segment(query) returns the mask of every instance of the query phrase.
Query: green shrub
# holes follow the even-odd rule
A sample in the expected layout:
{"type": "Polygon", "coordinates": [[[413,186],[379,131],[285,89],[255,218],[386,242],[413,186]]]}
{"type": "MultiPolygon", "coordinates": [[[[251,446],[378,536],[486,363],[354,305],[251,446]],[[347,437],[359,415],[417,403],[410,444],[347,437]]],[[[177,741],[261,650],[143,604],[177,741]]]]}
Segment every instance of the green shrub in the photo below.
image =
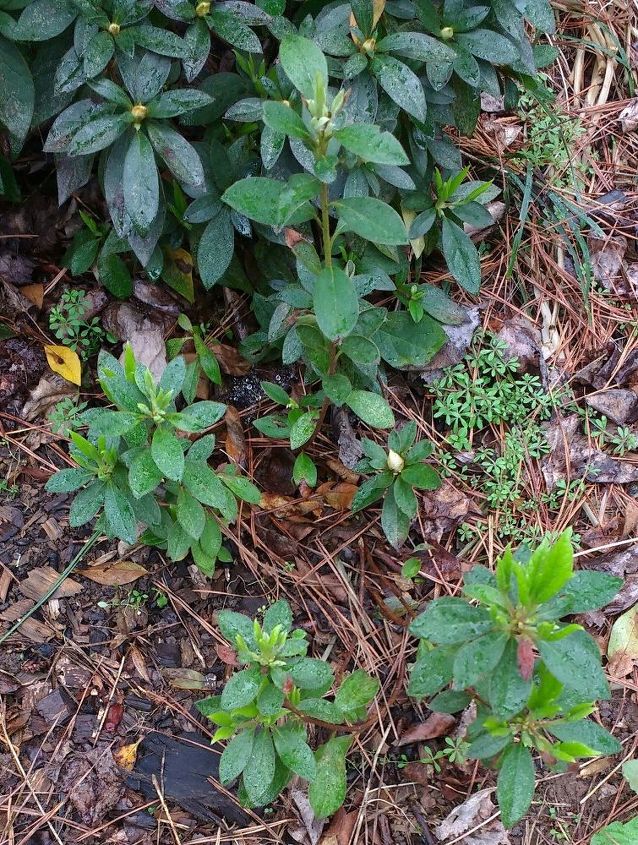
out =
{"type": "MultiPolygon", "coordinates": [[[[280,357],[286,365],[303,360],[310,382],[316,382],[316,422],[323,420],[328,404],[346,405],[370,425],[390,428],[394,421],[378,384],[383,367],[423,366],[446,340],[440,323],[461,323],[464,313],[437,287],[410,284],[424,257],[439,250],[458,283],[475,294],[481,281],[478,251],[462,225],[484,226],[492,222],[484,204],[499,192],[488,181],[467,180],[458,151],[445,127],[471,133],[479,113],[481,91],[513,98],[519,88],[534,87],[536,66],[552,56],[546,47],[533,47],[525,33],[525,20],[541,31],[552,31],[554,18],[547,0],[534,0],[523,7],[495,2],[476,7],[456,0],[301,4],[267,0],[257,3],[171,0],[0,0],[0,116],[17,154],[32,126],[46,136],[45,149],[54,155],[60,203],[97,175],[109,212],[112,229],[91,221],[75,239],[68,257],[74,274],[95,265],[101,282],[114,296],[130,296],[135,259],[153,281],[161,278],[192,302],[195,289],[175,268],[175,250],[186,249],[207,289],[220,282],[249,292],[260,330],[245,340],[242,351],[252,360],[280,357]],[[234,69],[209,75],[207,61],[221,39],[234,48],[234,69]],[[367,300],[378,291],[397,295],[397,306],[382,307],[367,300]],[[246,238],[252,238],[257,262],[243,262],[246,238]],[[414,268],[402,247],[413,244],[414,268]]],[[[0,177],[8,186],[7,166],[1,165],[0,177]]]]}
{"type": "Polygon", "coordinates": [[[497,796],[504,825],[511,826],[527,812],[534,794],[535,776],[532,749],[540,752],[545,760],[564,765],[582,757],[618,753],[621,745],[596,722],[587,718],[595,709],[595,699],[609,699],[609,690],[595,642],[580,625],[561,621],[566,615],[594,610],[610,602],[622,584],[622,580],[598,571],[573,571],[573,555],[568,531],[552,545],[543,542],[527,560],[519,560],[508,549],[497,563],[495,573],[477,565],[465,577],[463,597],[445,597],[432,601],[424,612],[411,623],[410,632],[421,639],[407,690],[414,697],[434,696],[428,706],[436,712],[458,712],[474,700],[477,714],[468,731],[468,757],[493,763],[499,768],[497,796]]]}
{"type": "Polygon", "coordinates": [[[323,818],[332,814],[340,807],[346,796],[346,755],[352,741],[352,735],[334,735],[313,753],[308,743],[308,722],[315,720],[327,726],[347,725],[365,719],[367,708],[378,690],[379,683],[360,669],[345,676],[331,701],[324,697],[334,684],[333,670],[327,661],[305,656],[309,645],[304,630],[292,629],[293,617],[288,603],[282,599],[265,610],[263,624],[235,611],[221,610],[218,619],[222,633],[236,648],[239,662],[246,667],[234,673],[227,682],[221,695],[207,698],[197,702],[198,710],[218,726],[212,741],[230,739],[220,759],[219,777],[226,785],[241,776],[239,795],[241,801],[249,806],[262,806],[274,800],[294,774],[309,782],[309,800],[317,817],[323,818]]]}
{"type": "Polygon", "coordinates": [[[100,514],[99,527],[109,535],[133,544],[138,539],[140,526],[146,529],[140,538],[143,542],[166,549],[170,560],[178,561],[190,554],[198,568],[206,575],[213,574],[217,558],[223,555],[221,524],[234,521],[238,513],[237,498],[253,503],[259,503],[260,492],[247,478],[237,475],[231,466],[217,473],[207,464],[215,445],[215,435],[208,434],[192,442],[181,434],[201,433],[215,425],[225,413],[225,405],[210,401],[184,403],[183,398],[195,369],[180,356],[172,359],[157,384],[148,368],[136,364],[131,349],[126,347],[123,367],[109,352],[101,351],[98,360],[98,374],[101,388],[118,410],[99,408],[86,411],[81,415],[88,428],[87,437],[71,430],[71,455],[79,467],[59,471],[46,482],[48,492],[77,492],[70,508],[70,526],[79,527],[100,514]],[[183,408],[176,410],[181,393],[183,408]]]}

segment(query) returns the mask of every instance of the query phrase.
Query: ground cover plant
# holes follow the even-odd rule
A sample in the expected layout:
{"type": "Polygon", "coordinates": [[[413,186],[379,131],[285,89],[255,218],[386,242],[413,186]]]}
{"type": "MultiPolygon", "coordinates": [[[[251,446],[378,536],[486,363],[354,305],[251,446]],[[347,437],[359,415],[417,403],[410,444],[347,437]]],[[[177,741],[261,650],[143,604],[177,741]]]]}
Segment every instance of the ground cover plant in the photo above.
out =
{"type": "Polygon", "coordinates": [[[623,5],[458,0],[0,0],[0,515],[0,817],[9,841],[163,843],[211,841],[349,843],[488,841],[494,845],[633,841],[636,731],[635,550],[638,423],[635,286],[635,12],[623,5]]]}

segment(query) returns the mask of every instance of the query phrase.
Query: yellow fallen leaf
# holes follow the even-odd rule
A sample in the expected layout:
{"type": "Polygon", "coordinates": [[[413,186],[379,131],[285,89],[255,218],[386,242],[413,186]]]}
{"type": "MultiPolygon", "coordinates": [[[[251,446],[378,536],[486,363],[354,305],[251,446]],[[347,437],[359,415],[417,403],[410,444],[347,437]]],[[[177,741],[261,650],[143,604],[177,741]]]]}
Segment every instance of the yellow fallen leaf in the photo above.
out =
{"type": "Polygon", "coordinates": [[[68,381],[79,386],[81,383],[81,363],[79,357],[76,352],[63,345],[45,345],[44,350],[49,365],[52,371],[58,374],[68,381]]]}
{"type": "Polygon", "coordinates": [[[113,752],[113,758],[116,764],[121,768],[127,771],[132,771],[136,761],[137,749],[141,741],[141,738],[133,743],[121,747],[113,752]]]}
{"type": "Polygon", "coordinates": [[[42,309],[44,294],[44,286],[40,283],[36,283],[20,287],[20,293],[35,305],[38,309],[42,309]]]}

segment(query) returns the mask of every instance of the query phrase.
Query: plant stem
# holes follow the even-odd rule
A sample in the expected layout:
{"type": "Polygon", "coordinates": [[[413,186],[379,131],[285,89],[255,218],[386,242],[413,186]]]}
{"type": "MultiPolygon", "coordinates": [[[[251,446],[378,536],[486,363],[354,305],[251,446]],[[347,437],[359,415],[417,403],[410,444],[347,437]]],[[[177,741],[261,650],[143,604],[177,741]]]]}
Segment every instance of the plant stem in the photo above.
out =
{"type": "Polygon", "coordinates": [[[330,234],[329,203],[328,185],[322,182],[321,193],[322,239],[322,244],[324,255],[325,266],[329,268],[332,266],[332,242],[330,234]]]}
{"type": "Polygon", "coordinates": [[[66,579],[72,572],[86,554],[98,540],[102,532],[96,529],[75,556],[46,592],[39,598],[30,610],[14,623],[0,638],[0,645],[4,642],[21,627],[21,625],[46,603],[66,579]]]}

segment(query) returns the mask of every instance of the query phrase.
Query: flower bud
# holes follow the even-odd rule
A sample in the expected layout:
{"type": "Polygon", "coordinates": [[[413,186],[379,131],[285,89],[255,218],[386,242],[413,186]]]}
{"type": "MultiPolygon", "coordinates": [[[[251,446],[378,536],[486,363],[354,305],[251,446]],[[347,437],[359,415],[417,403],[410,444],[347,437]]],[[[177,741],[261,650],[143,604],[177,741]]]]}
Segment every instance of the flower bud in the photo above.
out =
{"type": "Polygon", "coordinates": [[[146,119],[148,112],[148,110],[146,106],[142,104],[135,104],[131,109],[131,113],[136,124],[138,125],[146,119]]]}
{"type": "Polygon", "coordinates": [[[395,474],[399,474],[403,469],[405,465],[405,462],[401,455],[394,451],[391,448],[388,452],[387,462],[386,463],[389,470],[395,474]]]}
{"type": "Polygon", "coordinates": [[[442,28],[439,34],[443,40],[449,40],[454,36],[454,32],[453,27],[447,26],[442,28]]]}
{"type": "Polygon", "coordinates": [[[111,22],[108,27],[108,31],[112,36],[116,36],[119,35],[121,28],[119,23],[115,22],[111,22]]]}
{"type": "Polygon", "coordinates": [[[211,3],[207,0],[203,0],[197,4],[195,11],[196,16],[203,17],[209,14],[211,7],[211,3]]]}

